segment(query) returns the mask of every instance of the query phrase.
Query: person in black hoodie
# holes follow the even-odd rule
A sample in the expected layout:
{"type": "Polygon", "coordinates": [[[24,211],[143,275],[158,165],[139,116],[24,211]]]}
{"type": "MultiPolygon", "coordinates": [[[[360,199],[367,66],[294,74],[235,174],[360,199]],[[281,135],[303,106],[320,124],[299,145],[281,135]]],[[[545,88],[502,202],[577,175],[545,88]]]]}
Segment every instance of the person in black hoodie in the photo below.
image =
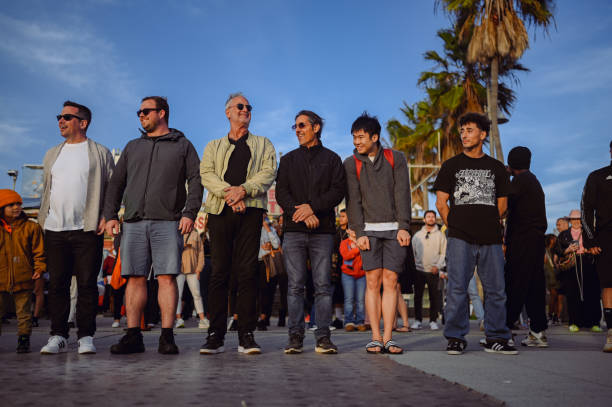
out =
{"type": "Polygon", "coordinates": [[[128,278],[125,294],[128,332],[119,342],[111,347],[111,353],[121,354],[145,352],[140,326],[141,316],[147,301],[147,277],[152,267],[159,286],[158,297],[162,319],[162,331],[159,341],[158,353],[175,355],[178,351],[173,335],[178,292],[175,277],[180,272],[183,246],[183,235],[192,232],[194,221],[201,206],[203,190],[199,170],[199,157],[191,142],[179,131],[168,127],[169,107],[166,98],[153,96],[143,98],[140,109],[137,113],[143,129],[142,136],[129,142],[123,151],[109,184],[104,207],[107,234],[117,236],[119,229],[117,214],[124,197],[125,208],[121,249],[122,276],[128,278]]]}
{"type": "Polygon", "coordinates": [[[286,354],[302,353],[305,326],[304,319],[304,289],[307,273],[307,259],[310,259],[315,291],[315,312],[317,328],[314,333],[316,340],[316,353],[337,353],[337,347],[331,342],[329,326],[331,322],[332,307],[331,276],[331,261],[335,231],[335,216],[334,207],[340,203],[345,194],[345,175],[340,157],[332,151],[322,146],[320,138],[323,126],[323,119],[313,111],[302,110],[296,115],[294,128],[300,147],[282,156],[277,174],[276,195],[277,201],[284,211],[284,238],[283,245],[285,265],[288,276],[288,287],[289,342],[285,349],[286,354]]]}

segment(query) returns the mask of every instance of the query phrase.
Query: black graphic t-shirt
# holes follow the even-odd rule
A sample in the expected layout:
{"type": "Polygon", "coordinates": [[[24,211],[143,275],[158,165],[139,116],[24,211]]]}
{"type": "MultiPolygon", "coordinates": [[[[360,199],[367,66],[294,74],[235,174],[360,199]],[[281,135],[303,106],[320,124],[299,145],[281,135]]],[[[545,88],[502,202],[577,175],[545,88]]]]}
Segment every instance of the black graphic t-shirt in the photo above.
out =
{"type": "Polygon", "coordinates": [[[448,217],[448,236],[461,239],[471,244],[502,244],[502,229],[497,204],[497,198],[508,196],[510,191],[509,177],[503,164],[495,159],[487,155],[477,159],[469,157],[462,153],[443,163],[434,184],[433,190],[447,192],[450,196],[450,211],[448,217]]]}

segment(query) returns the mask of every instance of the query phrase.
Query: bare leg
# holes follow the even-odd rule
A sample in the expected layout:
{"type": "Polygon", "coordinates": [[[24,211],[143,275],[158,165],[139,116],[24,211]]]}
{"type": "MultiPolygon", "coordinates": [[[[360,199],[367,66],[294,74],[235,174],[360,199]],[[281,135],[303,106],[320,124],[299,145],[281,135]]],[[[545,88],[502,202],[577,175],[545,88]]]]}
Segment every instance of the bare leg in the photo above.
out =
{"type": "MultiPolygon", "coordinates": [[[[375,269],[366,272],[366,292],[365,296],[366,310],[371,326],[372,332],[372,339],[380,341],[382,338],[380,330],[381,306],[380,288],[382,281],[382,269],[375,269]]],[[[377,350],[382,351],[382,348],[377,350]]]]}
{"type": "Polygon", "coordinates": [[[158,301],[160,308],[162,321],[160,326],[163,328],[173,328],[175,318],[178,295],[178,291],[175,275],[159,275],[157,278],[159,287],[158,294],[158,301]]]}
{"type": "Polygon", "coordinates": [[[602,299],[603,307],[606,308],[612,308],[612,288],[604,288],[602,291],[602,299]]]}
{"type": "Polygon", "coordinates": [[[397,274],[391,270],[383,269],[382,274],[383,293],[382,298],[382,311],[384,332],[383,339],[385,343],[392,339],[393,324],[397,310],[397,274]]]}
{"type": "Polygon", "coordinates": [[[402,331],[409,331],[408,313],[408,309],[406,303],[403,298],[401,291],[401,287],[399,283],[397,285],[397,308],[402,319],[403,327],[404,328],[408,328],[408,329],[402,329],[402,331]]]}
{"type": "Polygon", "coordinates": [[[127,328],[133,328],[140,327],[141,318],[147,301],[147,282],[145,276],[140,276],[138,277],[130,277],[128,280],[125,293],[125,299],[127,322],[127,328]]]}

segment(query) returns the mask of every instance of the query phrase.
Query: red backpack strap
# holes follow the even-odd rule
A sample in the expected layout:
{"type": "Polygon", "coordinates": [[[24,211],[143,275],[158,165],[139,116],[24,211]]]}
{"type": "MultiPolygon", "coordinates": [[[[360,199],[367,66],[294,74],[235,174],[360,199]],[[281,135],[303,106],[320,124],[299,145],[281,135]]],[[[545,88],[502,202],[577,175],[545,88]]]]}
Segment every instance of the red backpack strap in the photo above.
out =
{"type": "Polygon", "coordinates": [[[390,149],[384,149],[383,152],[386,159],[388,161],[392,168],[394,168],[394,160],[393,151],[390,149]]]}
{"type": "Polygon", "coordinates": [[[360,174],[362,167],[363,163],[359,160],[357,158],[355,155],[353,155],[355,162],[357,179],[359,180],[360,178],[360,174]]]}

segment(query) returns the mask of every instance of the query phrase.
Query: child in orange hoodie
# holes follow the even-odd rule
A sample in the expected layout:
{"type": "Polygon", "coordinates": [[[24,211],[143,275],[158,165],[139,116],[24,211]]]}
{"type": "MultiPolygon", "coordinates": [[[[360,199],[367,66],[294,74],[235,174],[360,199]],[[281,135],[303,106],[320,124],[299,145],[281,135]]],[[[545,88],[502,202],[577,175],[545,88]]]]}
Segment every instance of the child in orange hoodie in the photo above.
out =
{"type": "Polygon", "coordinates": [[[344,294],[344,314],[345,330],[350,332],[356,330],[363,331],[367,330],[364,324],[365,314],[365,293],[366,283],[365,272],[362,268],[362,262],[359,249],[356,243],[356,236],[353,230],[347,229],[348,238],[342,241],[340,245],[340,253],[343,259],[342,268],[342,282],[344,294]]]}

